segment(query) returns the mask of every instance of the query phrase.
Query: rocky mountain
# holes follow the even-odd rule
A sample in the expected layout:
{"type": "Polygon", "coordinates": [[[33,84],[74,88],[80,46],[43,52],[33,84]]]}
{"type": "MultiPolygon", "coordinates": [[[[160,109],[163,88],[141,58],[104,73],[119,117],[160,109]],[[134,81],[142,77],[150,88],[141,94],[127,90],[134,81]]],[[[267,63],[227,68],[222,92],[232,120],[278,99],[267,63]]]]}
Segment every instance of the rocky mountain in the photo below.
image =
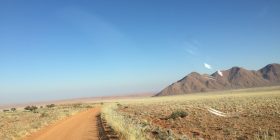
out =
{"type": "Polygon", "coordinates": [[[262,77],[267,80],[271,82],[280,82],[280,65],[278,64],[270,64],[266,66],[258,71],[260,74],[261,72],[262,77]]]}
{"type": "Polygon", "coordinates": [[[275,64],[270,64],[257,71],[253,70],[247,70],[243,68],[239,67],[233,67],[230,69],[223,71],[218,71],[210,75],[204,74],[202,75],[198,73],[194,72],[191,73],[182,79],[178,81],[167,87],[157,94],[155,95],[157,96],[174,95],[191,93],[198,92],[202,92],[218,90],[235,89],[242,88],[259,87],[264,86],[275,85],[280,84],[280,64],[273,63],[275,64]]]}

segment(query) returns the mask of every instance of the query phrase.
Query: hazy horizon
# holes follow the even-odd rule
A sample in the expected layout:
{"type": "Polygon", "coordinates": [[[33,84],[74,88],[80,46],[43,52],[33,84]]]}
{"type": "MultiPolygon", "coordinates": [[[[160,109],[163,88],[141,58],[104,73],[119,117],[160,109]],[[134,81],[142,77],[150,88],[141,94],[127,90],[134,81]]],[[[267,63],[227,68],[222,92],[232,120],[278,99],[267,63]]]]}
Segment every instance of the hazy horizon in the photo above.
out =
{"type": "Polygon", "coordinates": [[[257,70],[271,63],[280,63],[280,27],[280,1],[274,0],[268,1],[264,0],[248,1],[237,0],[227,1],[218,0],[210,1],[187,1],[179,0],[173,1],[169,0],[163,1],[158,0],[126,1],[101,0],[89,1],[39,1],[31,0],[25,1],[16,0],[12,1],[0,1],[0,104],[19,103],[35,101],[118,95],[130,93],[157,92],[193,71],[210,74],[218,70],[223,70],[238,66],[253,70],[257,70]]]}

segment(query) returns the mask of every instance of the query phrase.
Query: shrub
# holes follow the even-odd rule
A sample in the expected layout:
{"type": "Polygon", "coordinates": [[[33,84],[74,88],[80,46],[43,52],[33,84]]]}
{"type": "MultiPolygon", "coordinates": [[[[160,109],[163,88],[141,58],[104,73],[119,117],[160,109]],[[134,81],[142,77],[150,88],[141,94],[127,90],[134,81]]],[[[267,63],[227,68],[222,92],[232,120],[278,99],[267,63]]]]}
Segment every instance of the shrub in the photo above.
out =
{"type": "Polygon", "coordinates": [[[167,119],[171,119],[169,118],[174,119],[175,119],[179,117],[183,118],[187,116],[188,114],[188,113],[182,110],[178,110],[173,112],[172,113],[167,119]]]}
{"type": "Polygon", "coordinates": [[[89,105],[87,105],[86,108],[93,108],[93,106],[89,105]]]}
{"type": "Polygon", "coordinates": [[[48,117],[50,115],[48,113],[44,112],[42,114],[41,112],[41,117],[48,117]]]}
{"type": "Polygon", "coordinates": [[[30,111],[31,107],[32,106],[27,106],[23,109],[28,110],[30,111]]]}
{"type": "Polygon", "coordinates": [[[117,106],[120,106],[118,107],[123,106],[119,103],[117,103],[117,106]]]}
{"type": "Polygon", "coordinates": [[[11,108],[11,111],[15,112],[16,110],[16,108],[11,108]]]}
{"type": "Polygon", "coordinates": [[[82,107],[82,104],[80,103],[75,103],[77,104],[73,104],[74,109],[75,108],[79,108],[82,107]]]}
{"type": "Polygon", "coordinates": [[[35,106],[27,106],[23,109],[28,110],[34,112],[39,108],[35,106]]]}
{"type": "Polygon", "coordinates": [[[8,109],[4,109],[3,112],[8,112],[9,110],[8,109]]]}
{"type": "Polygon", "coordinates": [[[55,104],[49,104],[51,105],[46,105],[47,108],[51,108],[55,107],[55,104]]]}

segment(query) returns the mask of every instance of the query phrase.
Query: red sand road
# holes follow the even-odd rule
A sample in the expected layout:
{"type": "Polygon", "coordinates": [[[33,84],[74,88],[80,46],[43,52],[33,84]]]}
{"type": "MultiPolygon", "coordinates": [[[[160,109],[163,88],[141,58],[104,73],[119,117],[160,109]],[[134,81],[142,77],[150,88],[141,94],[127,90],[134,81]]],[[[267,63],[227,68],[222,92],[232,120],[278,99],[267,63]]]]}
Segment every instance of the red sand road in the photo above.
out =
{"type": "Polygon", "coordinates": [[[98,140],[99,133],[98,131],[97,120],[96,116],[100,113],[100,109],[99,107],[95,107],[95,108],[79,113],[75,115],[64,120],[58,122],[53,125],[52,125],[32,134],[25,139],[26,140],[98,140]]]}

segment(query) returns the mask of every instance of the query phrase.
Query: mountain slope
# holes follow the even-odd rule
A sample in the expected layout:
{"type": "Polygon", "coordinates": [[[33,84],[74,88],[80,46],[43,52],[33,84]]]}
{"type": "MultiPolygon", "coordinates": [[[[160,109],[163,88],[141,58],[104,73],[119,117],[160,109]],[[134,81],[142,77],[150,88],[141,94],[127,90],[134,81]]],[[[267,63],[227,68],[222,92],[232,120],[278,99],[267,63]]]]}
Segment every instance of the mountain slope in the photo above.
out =
{"type": "Polygon", "coordinates": [[[280,64],[270,64],[266,66],[258,71],[259,72],[260,72],[263,78],[271,82],[280,82],[280,64]]]}
{"type": "Polygon", "coordinates": [[[223,71],[218,71],[210,75],[204,74],[204,75],[194,72],[191,73],[182,79],[178,81],[167,87],[157,94],[155,96],[173,95],[184,94],[196,92],[201,92],[218,90],[243,88],[256,87],[280,84],[280,64],[270,64],[257,71],[251,70],[247,70],[243,68],[239,67],[234,67],[230,69],[223,71]]]}

